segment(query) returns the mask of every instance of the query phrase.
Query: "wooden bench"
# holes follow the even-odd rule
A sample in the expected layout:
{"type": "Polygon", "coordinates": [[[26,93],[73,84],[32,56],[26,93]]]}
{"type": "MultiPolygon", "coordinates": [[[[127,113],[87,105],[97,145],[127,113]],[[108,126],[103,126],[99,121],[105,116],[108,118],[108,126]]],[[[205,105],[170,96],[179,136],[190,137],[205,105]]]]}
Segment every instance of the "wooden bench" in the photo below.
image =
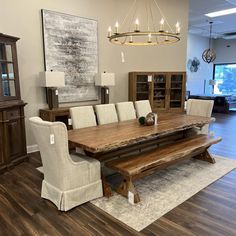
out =
{"type": "Polygon", "coordinates": [[[144,176],[152,174],[156,170],[165,168],[186,158],[194,157],[211,163],[215,163],[214,159],[207,150],[210,146],[217,143],[221,141],[221,138],[210,137],[206,135],[201,134],[190,138],[186,138],[175,142],[144,153],[114,160],[108,162],[104,165],[120,173],[123,177],[123,179],[116,191],[127,198],[129,192],[134,193],[134,202],[136,203],[140,201],[139,195],[133,183],[133,181],[144,176]]]}

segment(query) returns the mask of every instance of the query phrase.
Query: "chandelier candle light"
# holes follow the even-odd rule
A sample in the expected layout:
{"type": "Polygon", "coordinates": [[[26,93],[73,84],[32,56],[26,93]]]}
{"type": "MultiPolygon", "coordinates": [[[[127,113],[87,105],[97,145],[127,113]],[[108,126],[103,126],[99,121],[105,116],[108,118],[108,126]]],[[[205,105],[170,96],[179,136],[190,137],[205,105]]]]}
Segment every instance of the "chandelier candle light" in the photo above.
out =
{"type": "Polygon", "coordinates": [[[172,44],[178,42],[180,39],[180,24],[178,21],[175,25],[175,29],[173,30],[156,1],[157,0],[147,0],[145,1],[139,0],[146,3],[147,23],[147,29],[141,30],[140,20],[136,18],[137,12],[137,5],[138,0],[134,0],[132,5],[120,27],[120,26],[117,20],[113,32],[111,26],[109,26],[108,31],[108,38],[111,43],[119,45],[138,46],[155,46],[163,44],[172,44]],[[128,30],[123,32],[120,30],[124,26],[128,26],[128,30]],[[154,19],[154,10],[158,10],[156,11],[160,14],[154,19]]]}

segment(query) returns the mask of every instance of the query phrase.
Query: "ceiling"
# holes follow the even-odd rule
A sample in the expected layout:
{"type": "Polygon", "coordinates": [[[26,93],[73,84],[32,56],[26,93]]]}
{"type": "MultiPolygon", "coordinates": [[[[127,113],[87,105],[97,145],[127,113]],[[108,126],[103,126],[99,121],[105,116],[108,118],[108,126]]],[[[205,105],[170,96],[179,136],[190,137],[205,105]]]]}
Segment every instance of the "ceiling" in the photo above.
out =
{"type": "Polygon", "coordinates": [[[212,34],[214,38],[225,38],[225,39],[229,38],[226,34],[231,33],[235,33],[231,37],[236,38],[236,18],[236,14],[233,14],[214,18],[210,18],[204,15],[205,14],[211,12],[232,8],[236,7],[236,0],[189,0],[189,32],[193,34],[201,35],[202,36],[209,37],[209,22],[212,21],[213,23],[213,34],[212,34]]]}

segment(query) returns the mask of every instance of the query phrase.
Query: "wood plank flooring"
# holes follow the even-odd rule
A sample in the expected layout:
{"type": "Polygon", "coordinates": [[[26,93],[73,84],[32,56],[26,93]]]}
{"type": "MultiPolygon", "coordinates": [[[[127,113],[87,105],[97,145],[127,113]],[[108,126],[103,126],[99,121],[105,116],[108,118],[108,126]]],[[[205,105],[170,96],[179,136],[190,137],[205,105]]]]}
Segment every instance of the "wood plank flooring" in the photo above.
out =
{"type": "MultiPolygon", "coordinates": [[[[137,232],[107,214],[91,204],[87,203],[66,213],[57,211],[56,207],[48,201],[41,199],[40,195],[41,185],[43,176],[34,168],[40,165],[39,153],[31,154],[30,161],[21,164],[14,169],[0,176],[0,236],[27,235],[122,235],[132,235],[187,236],[201,235],[202,236],[236,236],[236,170],[233,171],[203,190],[156,221],[140,232],[137,232]]],[[[216,135],[222,136],[223,141],[210,149],[213,153],[231,158],[236,159],[236,113],[234,114],[214,114],[217,120],[213,127],[216,135]]]]}
{"type": "Polygon", "coordinates": [[[236,111],[228,114],[214,113],[212,116],[216,118],[216,122],[214,123],[210,126],[210,130],[216,131],[215,132],[215,136],[220,136],[223,138],[221,142],[215,145],[210,149],[212,153],[227,157],[234,159],[236,159],[236,111]]]}

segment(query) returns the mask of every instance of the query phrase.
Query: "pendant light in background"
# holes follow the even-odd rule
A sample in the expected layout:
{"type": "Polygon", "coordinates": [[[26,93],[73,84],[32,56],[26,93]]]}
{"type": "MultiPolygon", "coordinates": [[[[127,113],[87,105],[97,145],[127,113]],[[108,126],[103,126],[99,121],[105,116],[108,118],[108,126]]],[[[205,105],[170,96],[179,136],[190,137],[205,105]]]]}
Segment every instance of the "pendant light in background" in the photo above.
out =
{"type": "Polygon", "coordinates": [[[209,48],[204,51],[202,55],[202,59],[206,62],[209,63],[213,62],[216,58],[216,53],[212,47],[212,26],[213,22],[209,22],[210,26],[209,44],[209,48]]]}

